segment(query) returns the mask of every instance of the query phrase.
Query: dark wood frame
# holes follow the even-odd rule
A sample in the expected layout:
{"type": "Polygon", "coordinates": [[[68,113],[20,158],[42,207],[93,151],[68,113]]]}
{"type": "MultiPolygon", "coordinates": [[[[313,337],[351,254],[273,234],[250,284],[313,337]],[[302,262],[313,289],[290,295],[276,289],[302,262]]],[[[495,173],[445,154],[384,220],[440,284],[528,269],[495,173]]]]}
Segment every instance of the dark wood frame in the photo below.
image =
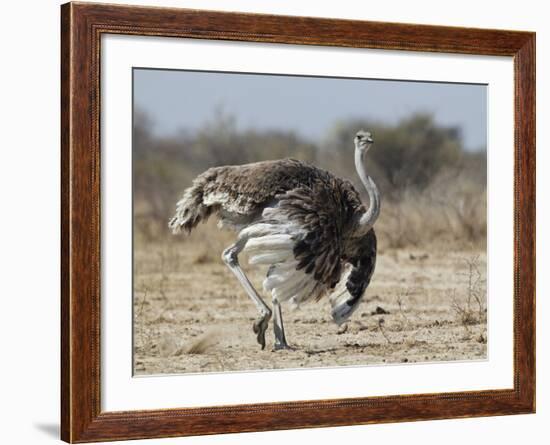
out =
{"type": "Polygon", "coordinates": [[[98,4],[67,3],[61,7],[61,202],[62,239],[61,248],[61,438],[69,442],[83,442],[329,426],[526,413],[535,412],[535,33],[296,17],[98,4]],[[339,399],[198,408],[119,412],[101,412],[100,401],[100,140],[100,36],[105,33],[265,42],[506,56],[514,57],[515,86],[514,355],[514,389],[382,397],[339,399]]]}

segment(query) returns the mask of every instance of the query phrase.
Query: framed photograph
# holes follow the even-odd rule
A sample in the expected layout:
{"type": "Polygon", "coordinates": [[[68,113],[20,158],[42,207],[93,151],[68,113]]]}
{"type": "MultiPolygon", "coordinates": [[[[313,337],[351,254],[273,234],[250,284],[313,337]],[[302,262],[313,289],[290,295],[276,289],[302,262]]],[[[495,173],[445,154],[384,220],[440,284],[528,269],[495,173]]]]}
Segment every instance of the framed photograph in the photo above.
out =
{"type": "Polygon", "coordinates": [[[68,2],[61,9],[62,315],[61,436],[69,443],[529,413],[535,412],[535,33],[524,32],[68,2]]]}

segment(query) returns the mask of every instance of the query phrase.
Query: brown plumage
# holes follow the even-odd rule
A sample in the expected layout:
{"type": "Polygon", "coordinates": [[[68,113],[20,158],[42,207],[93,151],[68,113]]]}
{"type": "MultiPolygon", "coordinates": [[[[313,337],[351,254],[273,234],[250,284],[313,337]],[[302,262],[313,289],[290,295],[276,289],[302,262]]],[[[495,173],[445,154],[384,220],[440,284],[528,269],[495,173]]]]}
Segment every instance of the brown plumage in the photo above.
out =
{"type": "Polygon", "coordinates": [[[350,199],[350,203],[359,210],[362,206],[359,195],[350,182],[341,180],[330,173],[302,161],[291,159],[265,161],[243,165],[214,167],[207,170],[195,179],[192,186],[184,192],[184,196],[178,205],[178,211],[170,223],[170,227],[176,230],[182,228],[189,231],[201,221],[207,219],[211,213],[222,210],[245,217],[254,216],[261,213],[266,206],[275,199],[277,195],[302,187],[306,189],[337,186],[336,192],[347,193],[350,199]],[[187,212],[184,216],[181,212],[187,212]]]}

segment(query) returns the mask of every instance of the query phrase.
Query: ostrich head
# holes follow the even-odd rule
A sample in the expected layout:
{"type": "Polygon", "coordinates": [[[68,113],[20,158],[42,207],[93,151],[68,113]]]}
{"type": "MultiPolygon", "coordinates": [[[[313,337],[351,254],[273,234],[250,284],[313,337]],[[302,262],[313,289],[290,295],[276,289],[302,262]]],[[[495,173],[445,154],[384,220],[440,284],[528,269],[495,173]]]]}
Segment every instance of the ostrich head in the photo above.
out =
{"type": "Polygon", "coordinates": [[[367,131],[361,130],[357,132],[357,133],[354,139],[355,146],[356,150],[360,151],[362,153],[366,153],[374,142],[371,133],[367,131]]]}

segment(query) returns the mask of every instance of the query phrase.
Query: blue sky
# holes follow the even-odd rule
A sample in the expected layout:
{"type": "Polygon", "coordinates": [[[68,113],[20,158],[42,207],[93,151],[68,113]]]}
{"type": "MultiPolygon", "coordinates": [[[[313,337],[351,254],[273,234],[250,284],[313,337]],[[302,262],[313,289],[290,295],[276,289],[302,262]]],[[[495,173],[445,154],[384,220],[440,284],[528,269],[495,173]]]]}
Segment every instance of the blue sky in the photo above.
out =
{"type": "Polygon", "coordinates": [[[471,151],[486,146],[487,125],[486,121],[487,105],[485,85],[422,82],[287,76],[141,69],[134,69],[134,101],[136,106],[146,112],[154,123],[153,131],[158,135],[166,136],[176,134],[180,129],[193,130],[202,126],[211,119],[216,108],[235,117],[238,128],[275,129],[291,130],[314,141],[321,141],[328,133],[335,122],[353,118],[364,118],[382,122],[393,123],[415,112],[428,112],[434,115],[436,122],[446,126],[459,126],[461,130],[465,147],[471,151]]]}

